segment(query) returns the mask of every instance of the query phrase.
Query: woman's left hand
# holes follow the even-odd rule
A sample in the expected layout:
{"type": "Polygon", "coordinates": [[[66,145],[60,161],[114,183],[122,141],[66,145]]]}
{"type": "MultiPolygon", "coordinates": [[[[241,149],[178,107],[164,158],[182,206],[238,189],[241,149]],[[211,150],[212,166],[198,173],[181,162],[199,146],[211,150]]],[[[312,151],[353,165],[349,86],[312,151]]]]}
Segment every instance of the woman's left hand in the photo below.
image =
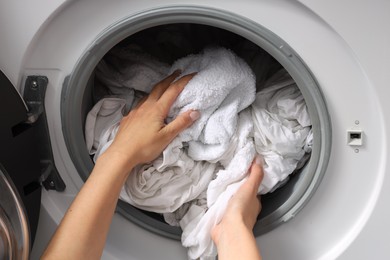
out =
{"type": "Polygon", "coordinates": [[[193,123],[200,116],[198,111],[191,110],[181,114],[174,120],[166,125],[164,121],[172,105],[185,86],[192,78],[194,74],[187,75],[173,82],[181,73],[177,71],[172,74],[157,84],[149,95],[139,102],[136,108],[129,112],[129,114],[123,118],[120,124],[119,130],[112,144],[103,155],[105,157],[110,156],[114,156],[118,159],[123,160],[124,164],[128,163],[127,168],[128,171],[137,164],[149,162],[155,159],[178,134],[193,123]]]}

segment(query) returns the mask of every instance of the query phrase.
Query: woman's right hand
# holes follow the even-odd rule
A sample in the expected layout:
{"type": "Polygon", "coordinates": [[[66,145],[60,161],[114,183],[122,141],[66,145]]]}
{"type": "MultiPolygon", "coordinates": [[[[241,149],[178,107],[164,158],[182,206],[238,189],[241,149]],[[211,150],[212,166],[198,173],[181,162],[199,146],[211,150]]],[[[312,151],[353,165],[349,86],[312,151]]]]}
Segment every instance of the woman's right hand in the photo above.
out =
{"type": "Polygon", "coordinates": [[[215,226],[211,232],[211,236],[218,249],[219,259],[237,259],[236,256],[243,259],[261,259],[252,231],[257,219],[257,217],[261,210],[261,203],[257,195],[258,190],[263,178],[262,158],[257,156],[251,166],[249,172],[249,176],[229,201],[227,209],[220,223],[215,226]],[[244,253],[246,257],[242,257],[244,253]]]}

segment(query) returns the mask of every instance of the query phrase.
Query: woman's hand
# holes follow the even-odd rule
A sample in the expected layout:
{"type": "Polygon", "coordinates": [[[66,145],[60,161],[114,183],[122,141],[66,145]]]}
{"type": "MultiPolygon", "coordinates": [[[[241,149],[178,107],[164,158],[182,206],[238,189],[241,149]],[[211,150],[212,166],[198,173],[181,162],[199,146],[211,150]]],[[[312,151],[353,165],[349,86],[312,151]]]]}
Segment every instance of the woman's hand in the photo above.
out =
{"type": "Polygon", "coordinates": [[[261,210],[261,204],[259,199],[257,196],[258,189],[263,177],[262,159],[257,156],[249,171],[249,177],[241,186],[229,201],[227,209],[220,223],[218,224],[212,229],[211,234],[212,239],[217,246],[219,257],[217,258],[223,260],[230,259],[261,259],[252,231],[257,219],[257,217],[261,210]]]}
{"type": "Polygon", "coordinates": [[[178,134],[193,123],[199,116],[199,112],[190,110],[180,115],[173,121],[167,125],[164,121],[172,105],[185,86],[192,78],[194,74],[187,75],[173,82],[181,73],[178,70],[157,84],[149,95],[139,102],[136,108],[132,110],[129,114],[122,119],[119,130],[112,144],[104,154],[105,157],[114,155],[116,159],[124,160],[125,166],[128,161],[127,171],[137,164],[149,162],[155,159],[178,134]]]}

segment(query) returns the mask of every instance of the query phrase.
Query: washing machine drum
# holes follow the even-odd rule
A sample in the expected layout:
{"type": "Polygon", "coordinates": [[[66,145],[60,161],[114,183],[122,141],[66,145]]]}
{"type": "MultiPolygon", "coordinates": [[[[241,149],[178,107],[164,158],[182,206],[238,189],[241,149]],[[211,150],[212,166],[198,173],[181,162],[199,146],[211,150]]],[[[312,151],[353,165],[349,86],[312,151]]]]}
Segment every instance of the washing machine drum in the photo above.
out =
{"type": "MultiPolygon", "coordinates": [[[[182,16],[176,17],[171,13],[163,17],[170,20],[160,21],[161,14],[154,16],[149,14],[148,19],[137,20],[130,17],[112,27],[99,36],[87,52],[80,59],[69,78],[65,81],[61,106],[61,112],[64,137],[69,153],[76,168],[82,179],[86,180],[94,166],[85,143],[84,128],[88,112],[103,97],[114,94],[104,84],[101,79],[99,61],[103,68],[122,68],[123,64],[119,58],[109,55],[132,46],[138,48],[165,64],[171,64],[178,59],[199,52],[207,46],[220,46],[233,51],[250,65],[256,76],[258,91],[268,77],[283,67],[292,77],[301,91],[306,101],[313,126],[314,143],[310,158],[306,164],[290,177],[289,182],[274,192],[262,197],[263,210],[254,229],[255,235],[260,235],[291,219],[307,202],[318,186],[325,170],[330,152],[330,122],[324,100],[316,82],[312,77],[310,72],[291,48],[279,38],[257,24],[256,32],[246,27],[245,21],[241,21],[239,27],[234,23],[238,18],[227,17],[223,18],[224,14],[219,13],[214,20],[209,20],[204,24],[203,17],[196,14],[190,15],[186,13],[187,22],[177,22],[182,16]],[[133,28],[146,28],[143,30],[137,30],[133,28]],[[155,18],[158,25],[153,22],[155,18]]],[[[118,203],[117,211],[135,223],[146,229],[164,236],[180,240],[182,232],[181,228],[167,225],[160,214],[140,210],[121,200],[118,203]]]]}

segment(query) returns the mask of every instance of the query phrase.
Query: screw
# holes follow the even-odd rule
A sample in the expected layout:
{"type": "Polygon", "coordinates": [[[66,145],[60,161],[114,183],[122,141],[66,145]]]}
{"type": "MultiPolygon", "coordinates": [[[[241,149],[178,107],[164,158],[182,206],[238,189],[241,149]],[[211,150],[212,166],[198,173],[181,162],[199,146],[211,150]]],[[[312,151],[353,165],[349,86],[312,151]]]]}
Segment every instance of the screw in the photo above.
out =
{"type": "Polygon", "coordinates": [[[51,187],[54,187],[55,185],[54,181],[50,181],[49,184],[51,187]]]}
{"type": "Polygon", "coordinates": [[[359,149],[355,149],[355,151],[354,149],[355,153],[359,153],[359,149]]]}
{"type": "Polygon", "coordinates": [[[360,123],[359,120],[356,120],[355,123],[357,125],[360,123]]]}
{"type": "Polygon", "coordinates": [[[39,87],[38,86],[37,80],[36,82],[35,80],[31,82],[31,89],[35,90],[39,87]]]}

